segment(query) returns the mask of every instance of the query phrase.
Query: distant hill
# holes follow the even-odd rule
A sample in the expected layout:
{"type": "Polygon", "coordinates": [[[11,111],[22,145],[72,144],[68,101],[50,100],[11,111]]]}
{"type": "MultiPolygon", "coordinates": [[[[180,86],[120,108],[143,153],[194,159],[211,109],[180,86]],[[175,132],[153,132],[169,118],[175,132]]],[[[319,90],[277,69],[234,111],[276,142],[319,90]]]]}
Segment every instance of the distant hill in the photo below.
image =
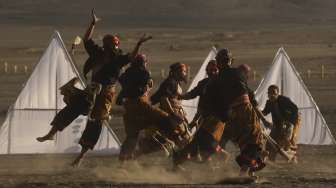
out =
{"type": "Polygon", "coordinates": [[[334,23],[336,19],[336,0],[101,0],[97,1],[87,0],[0,0],[0,19],[1,23],[58,25],[58,24],[73,25],[81,25],[88,22],[90,8],[96,8],[97,14],[103,17],[105,21],[112,25],[177,26],[197,27],[198,26],[216,26],[223,27],[226,25],[249,24],[304,23],[334,23]]]}

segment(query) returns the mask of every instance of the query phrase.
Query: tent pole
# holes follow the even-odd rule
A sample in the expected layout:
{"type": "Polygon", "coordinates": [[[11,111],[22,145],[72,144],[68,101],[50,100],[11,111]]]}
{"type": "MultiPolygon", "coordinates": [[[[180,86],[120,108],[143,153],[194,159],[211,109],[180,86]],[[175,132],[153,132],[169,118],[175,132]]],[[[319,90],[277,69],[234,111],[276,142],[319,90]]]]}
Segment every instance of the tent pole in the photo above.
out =
{"type": "Polygon", "coordinates": [[[109,133],[110,131],[110,134],[114,137],[115,141],[119,144],[120,147],[122,143],[120,141],[117,136],[114,132],[112,128],[110,127],[110,123],[109,122],[105,120],[103,123],[103,125],[104,123],[107,129],[109,133]]]}
{"type": "MultiPolygon", "coordinates": [[[[57,93],[58,89],[57,87],[58,79],[58,75],[57,77],[58,73],[58,64],[56,64],[56,70],[55,81],[56,79],[55,88],[55,101],[56,99],[55,104],[55,114],[54,118],[57,114],[58,110],[58,99],[57,95],[58,97],[58,91],[57,93]]],[[[57,145],[57,143],[58,139],[57,141],[58,133],[60,131],[57,131],[56,135],[55,133],[55,140],[54,144],[57,145]]]]}
{"type": "MultiPolygon", "coordinates": [[[[283,95],[284,95],[284,71],[282,67],[281,70],[281,84],[280,88],[281,86],[280,94],[283,95]]],[[[281,66],[284,66],[282,63],[281,66]]]]}
{"type": "Polygon", "coordinates": [[[11,106],[9,111],[10,117],[9,116],[8,131],[8,144],[7,153],[10,154],[11,152],[11,139],[12,141],[11,136],[11,125],[13,113],[12,115],[13,111],[14,113],[13,106],[11,106]]]}
{"type": "Polygon", "coordinates": [[[10,139],[11,135],[11,120],[9,120],[8,131],[8,142],[7,153],[10,154],[11,150],[10,152],[11,144],[11,137],[10,139]]]}

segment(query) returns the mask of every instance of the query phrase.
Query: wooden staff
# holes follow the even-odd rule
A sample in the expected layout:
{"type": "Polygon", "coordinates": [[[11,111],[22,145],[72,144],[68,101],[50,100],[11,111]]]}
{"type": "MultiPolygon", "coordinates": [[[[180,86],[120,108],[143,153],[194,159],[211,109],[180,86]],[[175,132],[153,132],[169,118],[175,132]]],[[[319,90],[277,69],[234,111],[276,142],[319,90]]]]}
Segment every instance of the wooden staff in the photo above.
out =
{"type": "MultiPolygon", "coordinates": [[[[185,129],[185,133],[187,134],[190,139],[192,135],[192,134],[189,130],[187,118],[186,120],[186,117],[183,117],[184,122],[185,122],[187,123],[183,123],[185,129]]],[[[168,106],[169,110],[173,113],[175,112],[168,98],[165,99],[165,100],[168,106]]]]}
{"type": "MultiPolygon", "coordinates": [[[[262,129],[262,133],[264,137],[265,137],[267,141],[272,147],[274,149],[282,156],[286,159],[290,161],[291,160],[294,158],[294,155],[289,153],[286,151],[281,147],[279,145],[272,137],[268,135],[265,129],[265,127],[261,127],[262,129]]],[[[260,111],[261,110],[256,109],[256,107],[253,107],[253,108],[256,113],[258,117],[259,118],[264,122],[266,121],[263,115],[260,111]]]]}

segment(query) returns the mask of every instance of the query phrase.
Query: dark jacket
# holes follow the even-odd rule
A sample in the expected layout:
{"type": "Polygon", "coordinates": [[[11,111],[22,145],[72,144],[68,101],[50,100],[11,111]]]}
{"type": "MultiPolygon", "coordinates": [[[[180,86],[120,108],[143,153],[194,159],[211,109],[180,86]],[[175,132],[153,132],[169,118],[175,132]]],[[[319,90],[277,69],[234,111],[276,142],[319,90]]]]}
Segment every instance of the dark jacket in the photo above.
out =
{"type": "Polygon", "coordinates": [[[150,99],[152,104],[154,105],[160,102],[160,99],[163,97],[173,98],[177,96],[178,94],[178,90],[179,82],[175,79],[170,76],[168,78],[163,81],[159,87],[159,89],[152,95],[150,99]]]}
{"type": "Polygon", "coordinates": [[[206,91],[207,86],[209,82],[210,78],[207,77],[202,80],[198,82],[197,86],[195,87],[191,90],[183,95],[182,96],[181,98],[184,100],[189,100],[195,98],[199,96],[198,109],[204,109],[202,108],[206,105],[204,99],[204,95],[206,91]]]}
{"type": "Polygon", "coordinates": [[[197,97],[198,96],[203,96],[205,92],[205,90],[209,80],[209,78],[204,78],[204,79],[198,82],[197,86],[193,88],[193,89],[188,92],[184,94],[183,93],[182,99],[185,100],[189,100],[197,97]]]}
{"type": "Polygon", "coordinates": [[[228,121],[228,112],[232,103],[239,97],[245,94],[248,94],[249,92],[246,81],[246,79],[241,72],[236,68],[227,68],[220,71],[218,76],[217,76],[209,83],[205,94],[206,110],[207,113],[212,114],[218,117],[223,121],[228,121]]]}
{"type": "Polygon", "coordinates": [[[122,89],[119,95],[122,95],[122,98],[126,97],[127,98],[135,98],[140,97],[144,95],[148,88],[148,85],[151,79],[150,73],[146,69],[145,67],[133,66],[131,66],[120,76],[119,81],[122,87],[122,89]]]}
{"type": "Polygon", "coordinates": [[[264,115],[271,113],[273,122],[274,124],[278,124],[283,122],[284,121],[288,121],[294,124],[296,121],[298,117],[298,109],[297,105],[292,102],[289,98],[285,96],[279,95],[275,103],[270,101],[271,100],[267,100],[266,104],[262,112],[263,112],[264,115]],[[277,103],[278,107],[279,110],[276,109],[276,105],[277,103]]]}
{"type": "Polygon", "coordinates": [[[110,60],[109,62],[104,62],[104,52],[103,48],[95,44],[93,40],[91,39],[84,42],[84,45],[89,57],[85,63],[84,65],[83,72],[83,73],[86,78],[87,73],[92,70],[96,70],[92,74],[92,81],[95,82],[102,84],[103,86],[106,85],[114,84],[116,83],[121,72],[121,69],[130,62],[129,55],[127,54],[123,54],[121,50],[119,49],[113,51],[108,55],[111,55],[110,60]]]}

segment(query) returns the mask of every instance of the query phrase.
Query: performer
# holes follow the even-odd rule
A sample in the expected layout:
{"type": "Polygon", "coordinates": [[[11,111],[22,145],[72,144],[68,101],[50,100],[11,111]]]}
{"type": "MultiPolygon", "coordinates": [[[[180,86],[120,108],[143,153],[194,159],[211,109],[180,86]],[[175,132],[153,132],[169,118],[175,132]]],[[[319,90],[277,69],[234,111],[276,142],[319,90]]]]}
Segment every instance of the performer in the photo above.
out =
{"type": "Polygon", "coordinates": [[[36,138],[38,142],[43,142],[47,140],[53,140],[54,136],[58,131],[62,131],[69,125],[80,115],[88,115],[88,114],[94,105],[95,100],[96,96],[101,91],[101,85],[93,83],[89,85],[83,90],[81,90],[75,87],[75,84],[79,82],[79,78],[75,77],[67,83],[60,88],[61,94],[65,96],[63,99],[66,105],[63,109],[58,112],[50,124],[52,125],[50,131],[44,136],[36,138]]]}
{"type": "MultiPolygon", "coordinates": [[[[249,76],[251,69],[249,65],[245,64],[242,64],[237,67],[237,70],[240,72],[243,84],[246,88],[248,91],[249,100],[257,113],[259,118],[263,121],[264,125],[269,126],[267,127],[271,126],[271,123],[266,120],[263,116],[258,107],[258,102],[256,101],[254,91],[249,88],[247,83],[249,78],[249,76]]],[[[227,124],[226,125],[220,144],[223,149],[225,149],[226,143],[231,139],[231,135],[234,133],[231,130],[231,125],[227,124]]]]}
{"type": "Polygon", "coordinates": [[[92,20],[87,30],[83,39],[85,48],[89,56],[88,60],[85,63],[83,72],[86,79],[88,72],[92,71],[91,82],[102,84],[102,90],[97,97],[96,101],[91,113],[92,119],[88,122],[81,138],[79,142],[82,147],[81,152],[71,165],[78,167],[82,159],[89,149],[93,149],[99,138],[101,131],[103,122],[109,119],[109,115],[111,111],[113,101],[115,94],[115,87],[123,67],[133,60],[142,43],[152,38],[145,35],[140,38],[131,54],[123,54],[122,50],[119,47],[120,42],[117,37],[109,34],[105,35],[103,39],[103,46],[101,47],[95,44],[95,43],[92,39],[93,31],[98,20],[99,20],[95,15],[93,10],[92,13],[92,20]]]}
{"type": "Polygon", "coordinates": [[[195,98],[199,96],[200,97],[199,100],[197,108],[197,111],[191,123],[190,122],[191,127],[189,128],[192,128],[197,125],[199,125],[201,120],[202,120],[202,107],[206,105],[204,99],[204,95],[206,91],[206,88],[210,80],[214,78],[218,73],[218,71],[217,64],[215,60],[210,60],[212,61],[209,61],[206,67],[206,69],[207,77],[202,80],[198,82],[197,86],[188,92],[180,96],[180,99],[185,100],[189,100],[195,98]]]}
{"type": "Polygon", "coordinates": [[[181,103],[180,95],[182,94],[181,82],[187,82],[187,65],[178,62],[171,65],[169,75],[161,84],[158,89],[156,93],[151,96],[151,101],[153,105],[159,103],[159,108],[168,113],[174,113],[179,115],[184,121],[183,123],[176,126],[176,132],[182,136],[178,139],[172,140],[178,145],[183,145],[190,141],[190,135],[188,127],[188,123],[186,119],[186,114],[183,109],[181,103]]]}
{"type": "MultiPolygon", "coordinates": [[[[187,146],[180,150],[174,153],[173,159],[174,167],[178,169],[182,169],[181,164],[190,159],[205,161],[209,160],[211,155],[222,150],[219,146],[219,142],[222,136],[225,124],[215,112],[213,108],[214,108],[212,99],[211,99],[209,91],[209,87],[214,87],[213,84],[218,81],[218,76],[214,76],[208,83],[205,92],[203,96],[204,106],[202,106],[202,115],[203,121],[200,122],[200,127],[195,134],[193,140],[187,146]]],[[[220,66],[217,61],[217,66],[220,72],[220,66]]]]}
{"type": "Polygon", "coordinates": [[[121,147],[121,150],[119,156],[119,160],[122,162],[136,158],[135,148],[138,142],[139,132],[145,129],[154,128],[173,136],[176,134],[173,130],[173,122],[178,121],[183,121],[174,113],[168,113],[158,108],[153,107],[148,101],[149,92],[153,85],[153,82],[147,69],[146,68],[147,61],[145,56],[140,54],[136,56],[135,60],[132,62],[130,67],[121,75],[120,80],[123,92],[122,99],[125,112],[124,116],[123,116],[126,134],[126,138],[121,147]]]}
{"type": "MultiPolygon", "coordinates": [[[[258,104],[255,98],[254,92],[249,88],[247,82],[249,78],[249,74],[251,70],[250,66],[246,64],[242,64],[237,67],[237,70],[240,72],[242,80],[240,81],[244,82],[241,84],[245,85],[245,89],[249,90],[248,91],[248,93],[249,99],[252,105],[257,112],[257,113],[259,112],[262,114],[258,108],[257,109],[258,104]]],[[[232,138],[233,138],[232,135],[234,135],[233,128],[234,125],[230,125],[229,122],[227,122],[221,139],[220,144],[221,148],[225,151],[225,148],[228,141],[233,141],[232,138]]],[[[229,155],[228,152],[227,155],[229,155]]],[[[235,144],[237,144],[236,142],[235,144]]]]}
{"type": "MultiPolygon", "coordinates": [[[[300,118],[297,105],[293,102],[287,97],[279,94],[279,87],[275,85],[271,85],[268,89],[268,99],[264,108],[262,111],[264,115],[271,113],[272,116],[273,126],[271,129],[270,136],[286,151],[291,151],[295,152],[297,149],[296,141],[298,132],[300,125],[300,118]]],[[[270,160],[274,161],[276,157],[277,152],[271,147],[267,144],[267,149],[270,153],[269,158],[270,160]]],[[[297,162],[297,157],[295,156],[293,160],[295,162],[297,162]]]]}

